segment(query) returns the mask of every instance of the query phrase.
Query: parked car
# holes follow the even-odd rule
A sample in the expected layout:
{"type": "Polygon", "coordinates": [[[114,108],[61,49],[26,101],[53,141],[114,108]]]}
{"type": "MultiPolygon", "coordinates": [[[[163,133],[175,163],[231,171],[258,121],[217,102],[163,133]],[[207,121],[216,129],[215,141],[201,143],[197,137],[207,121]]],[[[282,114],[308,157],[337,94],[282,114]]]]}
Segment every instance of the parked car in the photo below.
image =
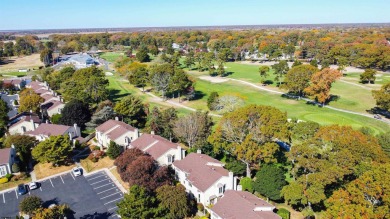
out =
{"type": "Polygon", "coordinates": [[[81,169],[78,167],[74,167],[72,170],[74,176],[81,176],[82,174],[81,169]]]}
{"type": "Polygon", "coordinates": [[[30,190],[33,190],[38,188],[38,184],[35,182],[30,182],[29,185],[28,184],[30,190]]]}
{"type": "Polygon", "coordinates": [[[18,193],[19,195],[23,195],[27,193],[27,190],[25,185],[23,184],[19,184],[17,188],[18,193]]]}
{"type": "Polygon", "coordinates": [[[375,116],[374,114],[374,118],[379,120],[382,119],[380,115],[376,114],[375,116]]]}

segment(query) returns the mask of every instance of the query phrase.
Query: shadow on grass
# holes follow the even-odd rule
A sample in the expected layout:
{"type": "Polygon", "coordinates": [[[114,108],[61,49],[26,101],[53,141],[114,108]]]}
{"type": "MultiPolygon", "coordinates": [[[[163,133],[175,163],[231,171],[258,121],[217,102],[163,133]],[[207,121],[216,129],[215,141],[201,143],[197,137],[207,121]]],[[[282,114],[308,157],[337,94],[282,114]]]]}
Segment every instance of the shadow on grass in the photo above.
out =
{"type": "Polygon", "coordinates": [[[197,91],[199,90],[195,91],[195,94],[193,99],[191,100],[197,100],[202,99],[205,95],[206,94],[201,91],[197,91]]]}
{"type": "MultiPolygon", "coordinates": [[[[379,107],[375,107],[373,108],[372,108],[368,110],[366,110],[367,112],[371,114],[383,116],[384,117],[390,119],[390,112],[386,110],[380,109],[379,107]]],[[[377,117],[377,119],[380,119],[380,117],[377,117]]]]}
{"type": "Polygon", "coordinates": [[[110,89],[109,92],[109,98],[110,100],[115,102],[115,101],[120,99],[130,94],[131,93],[122,93],[122,94],[120,93],[121,91],[117,89],[110,89]]]}

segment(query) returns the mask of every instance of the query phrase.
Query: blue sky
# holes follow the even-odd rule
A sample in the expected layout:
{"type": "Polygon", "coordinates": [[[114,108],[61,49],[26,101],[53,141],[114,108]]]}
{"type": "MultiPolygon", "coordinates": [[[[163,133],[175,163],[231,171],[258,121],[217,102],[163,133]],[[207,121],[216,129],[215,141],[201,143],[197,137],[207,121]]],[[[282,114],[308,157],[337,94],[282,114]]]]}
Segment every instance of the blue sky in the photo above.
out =
{"type": "Polygon", "coordinates": [[[325,23],[357,23],[390,22],[390,0],[152,0],[146,1],[138,0],[18,0],[0,0],[0,30],[37,29],[80,28],[129,27],[190,26],[235,25],[278,24],[302,24],[325,23]]]}

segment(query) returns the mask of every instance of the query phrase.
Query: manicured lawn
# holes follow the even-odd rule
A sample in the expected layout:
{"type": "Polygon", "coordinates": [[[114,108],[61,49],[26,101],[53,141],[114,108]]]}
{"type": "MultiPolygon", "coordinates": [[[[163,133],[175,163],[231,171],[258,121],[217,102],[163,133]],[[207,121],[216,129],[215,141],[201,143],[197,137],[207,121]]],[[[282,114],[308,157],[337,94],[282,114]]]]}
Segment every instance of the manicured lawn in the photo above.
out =
{"type": "MultiPolygon", "coordinates": [[[[390,74],[388,73],[377,73],[375,83],[376,84],[382,85],[390,82],[390,74]]],[[[345,77],[346,81],[347,80],[353,81],[359,84],[360,76],[361,73],[348,73],[345,77]]],[[[367,86],[369,87],[373,85],[368,84],[361,84],[367,86]]]]}
{"type": "Polygon", "coordinates": [[[254,89],[254,88],[246,86],[237,82],[226,82],[217,84],[198,79],[196,83],[196,90],[200,91],[204,94],[201,99],[188,103],[188,106],[198,109],[204,110],[207,108],[206,103],[208,96],[212,91],[216,91],[220,94],[231,93],[236,93],[241,95],[245,100],[245,104],[252,104],[267,105],[275,107],[288,113],[288,118],[296,118],[307,121],[312,121],[317,122],[323,125],[337,124],[342,125],[349,125],[356,129],[366,126],[372,128],[376,133],[388,131],[390,126],[382,122],[369,118],[357,115],[350,114],[316,106],[308,105],[303,101],[290,100],[282,97],[280,95],[254,89]]]}
{"type": "Polygon", "coordinates": [[[112,63],[119,59],[120,58],[125,57],[124,53],[122,52],[103,52],[99,54],[101,58],[105,59],[107,61],[112,63]]]}
{"type": "Polygon", "coordinates": [[[1,76],[6,77],[21,77],[29,75],[32,75],[36,73],[34,72],[2,72],[4,73],[0,73],[1,76]]]}

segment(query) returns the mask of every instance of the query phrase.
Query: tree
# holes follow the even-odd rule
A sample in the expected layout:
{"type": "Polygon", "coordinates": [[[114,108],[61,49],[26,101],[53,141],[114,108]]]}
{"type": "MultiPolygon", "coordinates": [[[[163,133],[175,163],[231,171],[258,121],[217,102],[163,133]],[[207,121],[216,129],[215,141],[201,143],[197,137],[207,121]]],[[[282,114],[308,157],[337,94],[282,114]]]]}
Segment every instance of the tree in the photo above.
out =
{"type": "Polygon", "coordinates": [[[157,91],[162,93],[163,98],[167,97],[166,96],[167,91],[168,91],[171,79],[171,74],[166,72],[158,72],[151,75],[151,83],[154,88],[157,91]]]}
{"type": "Polygon", "coordinates": [[[142,47],[137,51],[136,56],[137,60],[141,62],[148,62],[150,61],[150,57],[148,53],[148,51],[146,47],[142,47]]]}
{"type": "Polygon", "coordinates": [[[330,97],[330,90],[332,86],[332,85],[336,80],[342,76],[341,72],[337,70],[327,68],[313,74],[311,78],[311,82],[310,86],[303,90],[311,96],[313,96],[316,100],[324,105],[326,101],[328,101],[330,97]]]}
{"type": "Polygon", "coordinates": [[[99,109],[92,115],[91,120],[85,125],[93,129],[94,128],[95,128],[101,124],[114,117],[115,113],[112,107],[110,106],[102,106],[104,107],[99,110],[99,109]]]}
{"type": "Polygon", "coordinates": [[[40,96],[34,92],[35,91],[29,88],[27,88],[20,92],[19,97],[20,98],[18,112],[27,112],[32,111],[36,113],[38,113],[40,110],[40,104],[44,102],[44,99],[40,96]]]}
{"type": "Polygon", "coordinates": [[[13,163],[11,169],[13,173],[17,173],[20,172],[20,168],[18,163],[14,163],[14,165],[13,163]]]}
{"type": "Polygon", "coordinates": [[[250,177],[250,166],[262,162],[268,163],[276,161],[275,153],[279,150],[279,146],[274,141],[274,139],[286,140],[288,136],[287,121],[287,115],[274,107],[264,106],[250,105],[225,114],[224,114],[215,131],[209,138],[209,142],[214,145],[214,150],[223,150],[236,157],[247,165],[247,177],[250,177]]]}
{"type": "Polygon", "coordinates": [[[292,65],[292,69],[293,68],[297,66],[304,64],[298,60],[295,60],[292,65]]]}
{"type": "Polygon", "coordinates": [[[40,60],[45,64],[43,65],[48,66],[52,63],[53,57],[53,51],[50,49],[47,48],[43,49],[40,53],[40,60]]]}
{"type": "Polygon", "coordinates": [[[230,49],[228,48],[222,48],[224,49],[220,49],[217,55],[218,59],[219,60],[223,62],[227,62],[231,59],[232,59],[233,54],[232,53],[230,49]]]}
{"type": "Polygon", "coordinates": [[[317,60],[314,59],[310,61],[310,65],[314,66],[314,67],[318,68],[318,64],[317,60]]]}
{"type": "MultiPolygon", "coordinates": [[[[226,166],[224,167],[235,174],[233,175],[242,176],[245,174],[246,169],[246,165],[243,163],[239,161],[234,158],[229,158],[231,159],[227,159],[226,166]]],[[[203,153],[203,150],[202,151],[203,153]]]]}
{"type": "Polygon", "coordinates": [[[80,69],[74,72],[71,78],[62,83],[60,91],[66,100],[71,100],[76,99],[89,104],[98,103],[107,99],[108,95],[108,91],[107,87],[110,82],[106,79],[102,69],[92,66],[92,67],[80,69]]]}
{"type": "Polygon", "coordinates": [[[65,104],[65,106],[61,112],[62,117],[61,115],[60,123],[65,125],[72,126],[75,124],[79,125],[81,127],[85,127],[85,123],[87,123],[91,118],[91,114],[89,108],[89,106],[81,101],[77,100],[72,100],[65,104]]]}
{"type": "Polygon", "coordinates": [[[223,61],[218,61],[217,75],[222,76],[226,75],[225,74],[225,70],[224,63],[223,61]]]}
{"type": "Polygon", "coordinates": [[[139,149],[137,148],[132,148],[127,150],[126,150],[118,157],[116,159],[114,163],[115,166],[117,166],[117,172],[120,174],[124,173],[129,165],[139,157],[141,156],[145,156],[145,153],[139,149]]]}
{"type": "Polygon", "coordinates": [[[212,120],[208,114],[208,112],[203,113],[199,111],[193,112],[183,117],[179,117],[175,124],[175,126],[173,130],[175,134],[182,142],[186,142],[189,147],[198,147],[205,143],[207,139],[211,132],[211,128],[213,123],[212,120]]]}
{"type": "Polygon", "coordinates": [[[29,215],[33,215],[35,211],[42,207],[43,202],[41,198],[37,196],[31,195],[33,196],[28,196],[26,197],[20,202],[19,207],[20,211],[24,213],[29,215]]]}
{"type": "Polygon", "coordinates": [[[218,92],[211,92],[210,95],[207,100],[207,105],[210,110],[215,110],[216,104],[217,106],[219,96],[218,92]]]}
{"type": "Polygon", "coordinates": [[[224,113],[231,112],[243,106],[244,104],[244,99],[237,95],[233,95],[235,94],[231,95],[224,95],[218,98],[218,101],[215,106],[215,110],[219,111],[220,113],[224,113]]]}
{"type": "Polygon", "coordinates": [[[191,67],[195,64],[194,51],[193,53],[192,51],[188,53],[184,61],[185,66],[190,69],[193,68],[191,67]]]}
{"type": "Polygon", "coordinates": [[[37,160],[39,162],[46,162],[54,164],[52,165],[57,165],[65,163],[68,159],[71,154],[72,150],[71,141],[70,143],[69,136],[64,136],[60,135],[58,136],[51,136],[47,139],[41,142],[32,150],[32,154],[33,158],[37,160]]]}
{"type": "Polygon", "coordinates": [[[373,96],[376,101],[376,105],[380,108],[389,111],[390,109],[390,83],[389,83],[382,85],[382,86],[380,90],[373,90],[372,93],[373,96]]]}
{"type": "Polygon", "coordinates": [[[175,219],[180,219],[189,216],[190,210],[188,203],[186,191],[184,186],[179,184],[175,186],[164,185],[156,189],[156,195],[157,199],[159,202],[158,207],[160,211],[164,212],[164,218],[175,219]]]}
{"type": "Polygon", "coordinates": [[[8,135],[5,140],[3,144],[7,147],[12,147],[10,146],[14,145],[16,151],[23,165],[27,166],[31,159],[31,149],[35,147],[38,143],[40,141],[37,141],[35,137],[24,135],[8,135]]]}
{"type": "Polygon", "coordinates": [[[374,69],[365,69],[365,70],[360,76],[360,82],[362,83],[366,83],[373,84],[375,82],[376,76],[375,78],[376,72],[374,69]]]}
{"type": "Polygon", "coordinates": [[[54,114],[50,119],[52,124],[60,124],[61,122],[60,123],[62,116],[61,114],[54,114]]]}
{"type": "Polygon", "coordinates": [[[174,137],[173,129],[176,121],[177,119],[177,113],[176,109],[172,108],[173,107],[160,111],[160,109],[154,106],[151,112],[148,116],[148,120],[146,124],[146,128],[145,130],[149,132],[153,131],[156,135],[159,135],[172,141],[174,137]]]}
{"type": "Polygon", "coordinates": [[[241,177],[240,184],[242,186],[242,190],[245,191],[249,191],[247,192],[253,193],[254,189],[253,188],[253,182],[251,178],[247,177],[243,177],[242,179],[241,177]]]}
{"type": "Polygon", "coordinates": [[[5,132],[8,122],[8,116],[7,114],[9,110],[7,103],[2,99],[0,99],[0,136],[3,136],[5,132]]]}
{"type": "Polygon", "coordinates": [[[148,73],[146,68],[142,67],[136,69],[128,75],[129,82],[135,86],[137,87],[141,87],[144,89],[145,85],[146,86],[148,79],[148,73]]]}
{"type": "Polygon", "coordinates": [[[68,217],[74,213],[70,208],[68,205],[64,204],[60,205],[57,205],[52,207],[46,208],[40,208],[35,211],[35,214],[34,219],[58,219],[68,217]]]}
{"type": "Polygon", "coordinates": [[[125,122],[130,124],[131,125],[141,128],[145,126],[146,121],[147,117],[145,110],[145,106],[139,98],[133,95],[128,95],[120,100],[115,106],[114,111],[120,115],[123,116],[125,122]]]}
{"type": "Polygon", "coordinates": [[[382,133],[377,136],[378,142],[381,147],[382,147],[383,151],[387,153],[390,157],[390,132],[385,132],[387,133],[382,133]]]}
{"type": "Polygon", "coordinates": [[[319,129],[320,127],[320,125],[318,123],[310,121],[306,121],[308,122],[301,122],[293,123],[291,130],[291,137],[293,141],[298,143],[311,139],[319,129]]]}
{"type": "Polygon", "coordinates": [[[260,66],[259,71],[261,79],[262,77],[261,81],[263,84],[266,82],[266,78],[270,75],[268,73],[270,69],[268,66],[260,66]]]}
{"type": "Polygon", "coordinates": [[[390,210],[390,199],[388,198],[390,194],[390,164],[385,164],[383,165],[377,165],[343,188],[336,191],[331,196],[326,202],[327,209],[325,213],[327,218],[388,218],[390,210]]]}
{"type": "Polygon", "coordinates": [[[304,93],[303,94],[303,90],[309,86],[309,83],[311,78],[314,73],[318,71],[319,70],[315,67],[310,65],[300,65],[290,69],[287,73],[284,79],[285,83],[283,87],[287,89],[291,93],[293,93],[299,95],[299,97],[302,97],[304,93]]]}
{"type": "Polygon", "coordinates": [[[256,179],[253,184],[253,186],[254,190],[267,197],[275,201],[279,200],[282,198],[280,192],[282,189],[287,183],[285,179],[285,171],[284,171],[280,168],[274,165],[263,165],[260,170],[256,173],[256,179]]]}
{"type": "Polygon", "coordinates": [[[109,148],[108,148],[106,153],[110,159],[114,160],[115,159],[122,153],[123,149],[120,145],[116,144],[114,141],[110,141],[110,143],[109,148]]]}
{"type": "Polygon", "coordinates": [[[130,186],[129,193],[125,194],[123,199],[117,204],[118,208],[117,213],[124,219],[148,219],[157,217],[157,204],[156,200],[146,189],[142,187],[137,185],[130,186]]]}
{"type": "Polygon", "coordinates": [[[275,80],[278,81],[279,85],[281,84],[281,78],[287,73],[289,69],[287,61],[283,60],[282,61],[278,61],[280,62],[271,66],[274,71],[275,75],[276,75],[275,80]]]}

